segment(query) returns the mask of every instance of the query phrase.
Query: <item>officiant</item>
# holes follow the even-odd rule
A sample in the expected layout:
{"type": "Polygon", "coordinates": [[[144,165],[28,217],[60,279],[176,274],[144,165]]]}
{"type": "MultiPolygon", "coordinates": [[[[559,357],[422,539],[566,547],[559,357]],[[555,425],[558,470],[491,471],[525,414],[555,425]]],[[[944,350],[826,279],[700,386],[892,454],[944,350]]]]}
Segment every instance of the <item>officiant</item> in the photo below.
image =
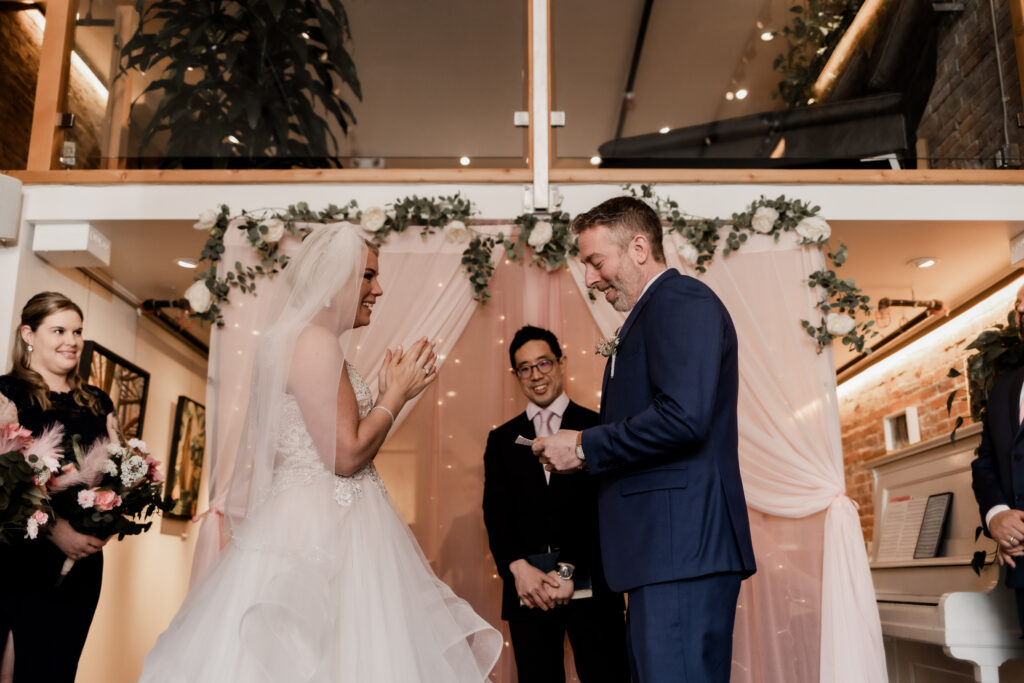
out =
{"type": "Polygon", "coordinates": [[[559,428],[584,429],[599,424],[599,415],[571,401],[562,387],[566,362],[556,336],[548,330],[527,325],[517,332],[508,348],[511,367],[527,400],[526,410],[489,433],[484,457],[485,479],[483,510],[491,551],[503,582],[502,618],[508,621],[519,680],[532,683],[565,682],[563,641],[567,632],[581,683],[626,683],[629,679],[623,596],[609,590],[601,567],[595,482],[585,473],[560,474],[546,471],[526,444],[516,444],[517,436],[527,439],[554,434],[559,428]]]}

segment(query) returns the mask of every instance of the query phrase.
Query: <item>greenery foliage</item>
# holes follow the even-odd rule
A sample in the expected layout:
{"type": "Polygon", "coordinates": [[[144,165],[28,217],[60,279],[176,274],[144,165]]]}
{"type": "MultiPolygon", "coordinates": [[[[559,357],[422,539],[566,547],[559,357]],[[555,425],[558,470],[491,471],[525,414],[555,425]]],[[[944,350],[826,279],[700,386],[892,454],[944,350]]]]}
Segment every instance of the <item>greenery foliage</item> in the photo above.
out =
{"type": "Polygon", "coordinates": [[[345,42],[351,37],[347,15],[339,0],[135,0],[140,25],[121,50],[121,74],[131,70],[160,73],[140,94],[163,93],[153,114],[141,132],[140,155],[164,132],[170,136],[160,155],[166,167],[214,163],[219,167],[281,167],[330,164],[337,155],[337,139],[331,131],[331,123],[346,131],[356,117],[341,95],[344,85],[359,99],[363,96],[355,65],[345,42]]]}
{"type": "MultiPolygon", "coordinates": [[[[1024,341],[1021,337],[1021,330],[1016,312],[1012,310],[1007,316],[1006,324],[998,324],[982,332],[965,348],[976,352],[967,358],[967,383],[970,397],[969,414],[976,421],[983,421],[987,408],[987,398],[996,376],[1024,365],[1024,341]]],[[[947,397],[947,414],[951,414],[953,404],[960,390],[955,388],[947,397]]],[[[964,420],[963,416],[957,416],[951,436],[951,442],[955,440],[956,432],[963,424],[964,420]]],[[[961,371],[951,367],[946,376],[952,378],[961,376],[961,371]]]]}
{"type": "MultiPolygon", "coordinates": [[[[467,242],[461,261],[473,290],[473,298],[483,305],[490,296],[488,287],[494,271],[494,249],[501,247],[510,261],[527,263],[551,272],[567,266],[568,260],[578,254],[577,240],[570,230],[571,216],[562,210],[547,215],[523,214],[513,221],[518,230],[511,235],[487,233],[465,224],[477,210],[469,200],[457,194],[449,197],[431,198],[414,196],[400,199],[384,208],[374,206],[361,211],[355,201],[313,212],[305,202],[289,206],[285,211],[257,210],[233,218],[226,204],[195,225],[210,232],[200,258],[208,264],[195,280],[209,292],[209,304],[196,308],[195,316],[223,326],[222,308],[227,304],[232,289],[253,294],[257,278],[276,275],[289,259],[279,249],[279,239],[286,233],[303,239],[313,224],[357,219],[370,239],[381,245],[392,235],[416,226],[424,237],[442,230],[450,240],[467,242]],[[235,264],[220,278],[216,269],[224,254],[224,236],[228,229],[240,229],[259,259],[256,265],[235,264]]],[[[724,258],[743,247],[753,233],[772,235],[777,241],[783,232],[796,231],[802,244],[817,246],[826,242],[831,229],[818,215],[820,208],[796,199],[762,197],[728,219],[687,216],[675,200],[658,196],[651,185],[624,186],[625,191],[648,202],[664,220],[666,233],[677,233],[682,239],[680,253],[700,273],[706,272],[720,249],[724,258]]],[[[837,338],[857,351],[863,351],[874,322],[856,318],[870,312],[869,300],[851,279],[838,278],[836,271],[846,259],[846,247],[840,244],[838,249],[826,253],[832,268],[811,274],[807,285],[822,290],[819,321],[800,321],[806,331],[815,340],[819,352],[837,338]],[[845,318],[845,327],[837,331],[834,316],[845,318]]]]}
{"type": "Polygon", "coordinates": [[[772,95],[781,98],[791,108],[812,104],[816,101],[811,89],[842,36],[849,27],[864,0],[807,0],[806,5],[795,5],[790,8],[791,19],[780,32],[786,43],[786,50],[775,58],[772,66],[782,77],[772,95]]]}

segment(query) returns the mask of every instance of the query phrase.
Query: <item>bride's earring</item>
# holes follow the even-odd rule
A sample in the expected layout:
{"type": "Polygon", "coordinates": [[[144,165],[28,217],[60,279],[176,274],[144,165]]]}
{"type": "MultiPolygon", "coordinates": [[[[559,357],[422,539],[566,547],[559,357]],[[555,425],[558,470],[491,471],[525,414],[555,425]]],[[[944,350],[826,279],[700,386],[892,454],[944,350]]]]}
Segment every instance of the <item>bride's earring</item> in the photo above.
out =
{"type": "Polygon", "coordinates": [[[27,347],[28,352],[31,353],[34,351],[34,348],[32,344],[28,344],[27,347]]]}

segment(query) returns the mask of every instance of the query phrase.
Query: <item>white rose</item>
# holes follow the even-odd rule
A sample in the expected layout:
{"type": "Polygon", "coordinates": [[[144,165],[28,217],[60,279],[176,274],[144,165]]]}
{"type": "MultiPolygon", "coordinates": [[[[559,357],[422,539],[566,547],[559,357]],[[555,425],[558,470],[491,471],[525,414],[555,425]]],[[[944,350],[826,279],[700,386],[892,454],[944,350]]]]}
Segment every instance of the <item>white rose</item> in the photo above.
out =
{"type": "Polygon", "coordinates": [[[368,231],[374,232],[380,229],[384,224],[386,219],[386,215],[383,208],[375,206],[367,209],[362,213],[361,220],[361,226],[368,231]]]}
{"type": "Polygon", "coordinates": [[[194,229],[199,230],[204,230],[208,231],[215,226],[219,215],[218,211],[214,209],[207,209],[201,213],[198,221],[193,226],[194,229]]]}
{"type": "Polygon", "coordinates": [[[826,315],[826,330],[834,337],[840,337],[844,336],[853,330],[855,326],[855,322],[852,317],[844,313],[830,313],[826,315]]]}
{"type": "Polygon", "coordinates": [[[683,261],[689,265],[696,265],[699,257],[699,253],[695,245],[688,240],[684,240],[678,247],[678,252],[683,261]]]}
{"type": "Polygon", "coordinates": [[[825,241],[830,237],[831,231],[830,225],[822,218],[818,216],[811,216],[803,219],[797,224],[795,230],[805,241],[817,243],[825,241]]]}
{"type": "Polygon", "coordinates": [[[779,216],[778,211],[769,207],[762,206],[757,209],[751,221],[751,226],[757,233],[769,233],[773,228],[779,216]]]}
{"type": "Polygon", "coordinates": [[[261,231],[262,239],[267,243],[276,243],[285,235],[285,225],[283,221],[277,218],[270,218],[261,224],[267,227],[267,231],[264,235],[261,231]]]}
{"type": "Polygon", "coordinates": [[[453,220],[443,227],[444,233],[448,241],[457,243],[460,242],[465,241],[469,234],[469,231],[467,227],[462,221],[457,220],[453,220]]]}
{"type": "Polygon", "coordinates": [[[143,441],[139,439],[135,438],[128,439],[128,446],[129,448],[138,450],[144,453],[149,453],[147,444],[143,441]]]}
{"type": "Polygon", "coordinates": [[[204,313],[209,310],[212,302],[212,295],[206,284],[206,280],[198,280],[191,285],[185,292],[184,296],[188,301],[191,308],[197,313],[204,313]]]}
{"type": "Polygon", "coordinates": [[[544,221],[538,221],[534,226],[529,236],[528,243],[533,249],[540,250],[550,241],[553,235],[553,228],[550,222],[544,221]]]}

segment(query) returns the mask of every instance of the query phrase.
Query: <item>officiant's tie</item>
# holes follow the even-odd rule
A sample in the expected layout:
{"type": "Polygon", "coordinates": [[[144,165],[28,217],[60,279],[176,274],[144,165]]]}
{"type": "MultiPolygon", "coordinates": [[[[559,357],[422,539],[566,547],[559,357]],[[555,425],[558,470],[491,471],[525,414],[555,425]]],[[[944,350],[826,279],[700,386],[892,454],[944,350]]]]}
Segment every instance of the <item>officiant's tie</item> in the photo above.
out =
{"type": "MultiPolygon", "coordinates": [[[[543,409],[535,415],[533,420],[537,437],[545,437],[550,436],[557,431],[554,421],[557,416],[554,411],[547,409],[543,409]]],[[[550,483],[551,472],[545,468],[543,469],[545,476],[546,482],[550,483]]]]}

